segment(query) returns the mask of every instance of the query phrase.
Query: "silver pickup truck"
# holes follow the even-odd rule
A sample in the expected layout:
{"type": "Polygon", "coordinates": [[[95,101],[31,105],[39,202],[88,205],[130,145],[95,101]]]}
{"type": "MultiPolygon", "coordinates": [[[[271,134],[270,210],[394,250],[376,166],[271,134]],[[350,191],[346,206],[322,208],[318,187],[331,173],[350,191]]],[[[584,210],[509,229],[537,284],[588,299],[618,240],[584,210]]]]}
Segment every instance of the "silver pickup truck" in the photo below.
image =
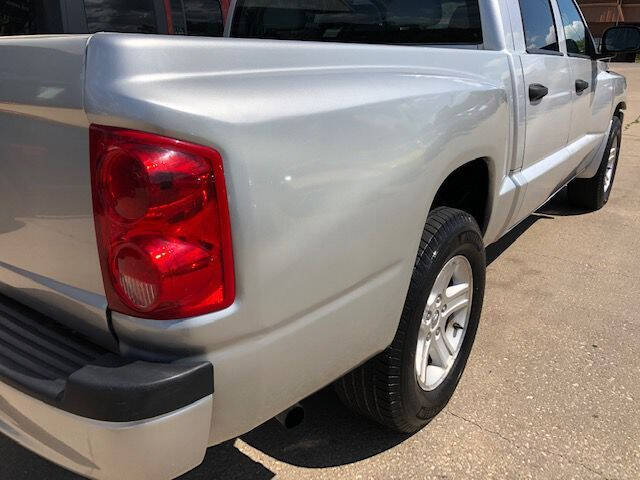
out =
{"type": "Polygon", "coordinates": [[[640,31],[634,27],[610,28],[598,50],[574,0],[238,0],[232,1],[0,0],[0,431],[48,459],[85,476],[102,479],[170,479],[200,464],[207,448],[255,428],[331,382],[346,405],[396,430],[414,433],[444,408],[460,379],[478,328],[485,283],[485,249],[566,186],[570,202],[586,209],[601,209],[611,193],[619,151],[626,85],[624,77],[608,71],[603,58],[640,49],[640,31]]]}

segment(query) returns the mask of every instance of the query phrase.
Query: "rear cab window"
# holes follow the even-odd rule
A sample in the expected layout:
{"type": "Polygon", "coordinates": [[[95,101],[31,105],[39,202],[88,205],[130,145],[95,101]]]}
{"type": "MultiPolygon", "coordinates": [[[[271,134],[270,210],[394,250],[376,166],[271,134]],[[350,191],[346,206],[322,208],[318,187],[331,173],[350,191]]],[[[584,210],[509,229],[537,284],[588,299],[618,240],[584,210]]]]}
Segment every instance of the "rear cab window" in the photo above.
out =
{"type": "Polygon", "coordinates": [[[49,0],[0,0],[0,36],[51,34],[60,33],[62,29],[62,22],[61,13],[58,2],[49,0]]]}
{"type": "Polygon", "coordinates": [[[222,36],[224,28],[221,4],[219,0],[173,0],[163,1],[159,4],[157,0],[84,0],[85,9],[89,33],[95,33],[101,31],[136,33],[163,33],[198,36],[222,36]]]}
{"type": "Polygon", "coordinates": [[[0,36],[50,34],[111,32],[153,34],[169,34],[219,37],[223,35],[224,27],[224,15],[228,10],[230,0],[0,0],[0,36]]]}
{"type": "Polygon", "coordinates": [[[170,0],[171,10],[169,32],[181,35],[214,36],[222,36],[224,31],[223,16],[222,10],[220,2],[213,0],[170,0]]]}
{"type": "Polygon", "coordinates": [[[412,45],[478,45],[482,43],[482,32],[478,0],[279,0],[237,0],[232,22],[231,37],[334,42],[412,45]]]}
{"type": "Polygon", "coordinates": [[[84,5],[89,33],[93,33],[103,31],[113,31],[127,33],[158,33],[158,23],[156,17],[154,2],[153,0],[84,0],[84,5]]]}

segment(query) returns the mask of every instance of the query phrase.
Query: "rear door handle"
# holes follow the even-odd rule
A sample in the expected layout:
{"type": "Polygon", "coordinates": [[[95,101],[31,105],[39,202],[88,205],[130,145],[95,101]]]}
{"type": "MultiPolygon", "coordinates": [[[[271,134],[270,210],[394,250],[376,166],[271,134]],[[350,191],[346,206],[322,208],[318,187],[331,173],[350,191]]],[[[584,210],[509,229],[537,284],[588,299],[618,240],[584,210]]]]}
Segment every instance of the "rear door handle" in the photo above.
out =
{"type": "Polygon", "coordinates": [[[529,97],[531,102],[539,101],[546,96],[549,92],[548,88],[543,85],[537,83],[529,85],[529,97]]]}
{"type": "Polygon", "coordinates": [[[589,83],[583,80],[579,79],[575,81],[575,86],[577,94],[578,93],[580,93],[589,88],[589,83]]]}

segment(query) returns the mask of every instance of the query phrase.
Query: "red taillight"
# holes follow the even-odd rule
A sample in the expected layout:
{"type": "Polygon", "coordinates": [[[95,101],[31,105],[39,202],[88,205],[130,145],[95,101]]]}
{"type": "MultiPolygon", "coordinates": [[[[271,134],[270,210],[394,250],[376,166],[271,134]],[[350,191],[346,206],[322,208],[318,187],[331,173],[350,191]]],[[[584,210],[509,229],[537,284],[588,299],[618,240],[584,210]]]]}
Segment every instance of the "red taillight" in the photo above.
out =
{"type": "Polygon", "coordinates": [[[233,303],[235,294],[230,225],[222,160],[218,152],[213,149],[148,133],[93,125],[90,130],[91,168],[94,215],[101,264],[108,304],[112,310],[135,316],[154,319],[176,319],[199,315],[228,307],[233,303]]]}

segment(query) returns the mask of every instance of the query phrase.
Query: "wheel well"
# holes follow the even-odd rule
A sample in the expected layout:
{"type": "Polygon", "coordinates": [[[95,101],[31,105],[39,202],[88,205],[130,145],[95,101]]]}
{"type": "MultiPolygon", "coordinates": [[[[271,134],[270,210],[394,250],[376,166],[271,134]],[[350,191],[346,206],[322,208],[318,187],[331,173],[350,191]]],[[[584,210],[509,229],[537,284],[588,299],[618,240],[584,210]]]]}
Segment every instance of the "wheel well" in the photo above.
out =
{"type": "Polygon", "coordinates": [[[616,107],[614,114],[614,116],[618,116],[620,119],[622,123],[624,119],[624,111],[627,107],[625,102],[620,102],[616,107]]]}
{"type": "Polygon", "coordinates": [[[431,209],[445,206],[459,209],[465,211],[474,217],[483,234],[487,225],[489,182],[489,171],[487,163],[484,159],[476,159],[458,168],[447,177],[436,193],[431,209]]]}

